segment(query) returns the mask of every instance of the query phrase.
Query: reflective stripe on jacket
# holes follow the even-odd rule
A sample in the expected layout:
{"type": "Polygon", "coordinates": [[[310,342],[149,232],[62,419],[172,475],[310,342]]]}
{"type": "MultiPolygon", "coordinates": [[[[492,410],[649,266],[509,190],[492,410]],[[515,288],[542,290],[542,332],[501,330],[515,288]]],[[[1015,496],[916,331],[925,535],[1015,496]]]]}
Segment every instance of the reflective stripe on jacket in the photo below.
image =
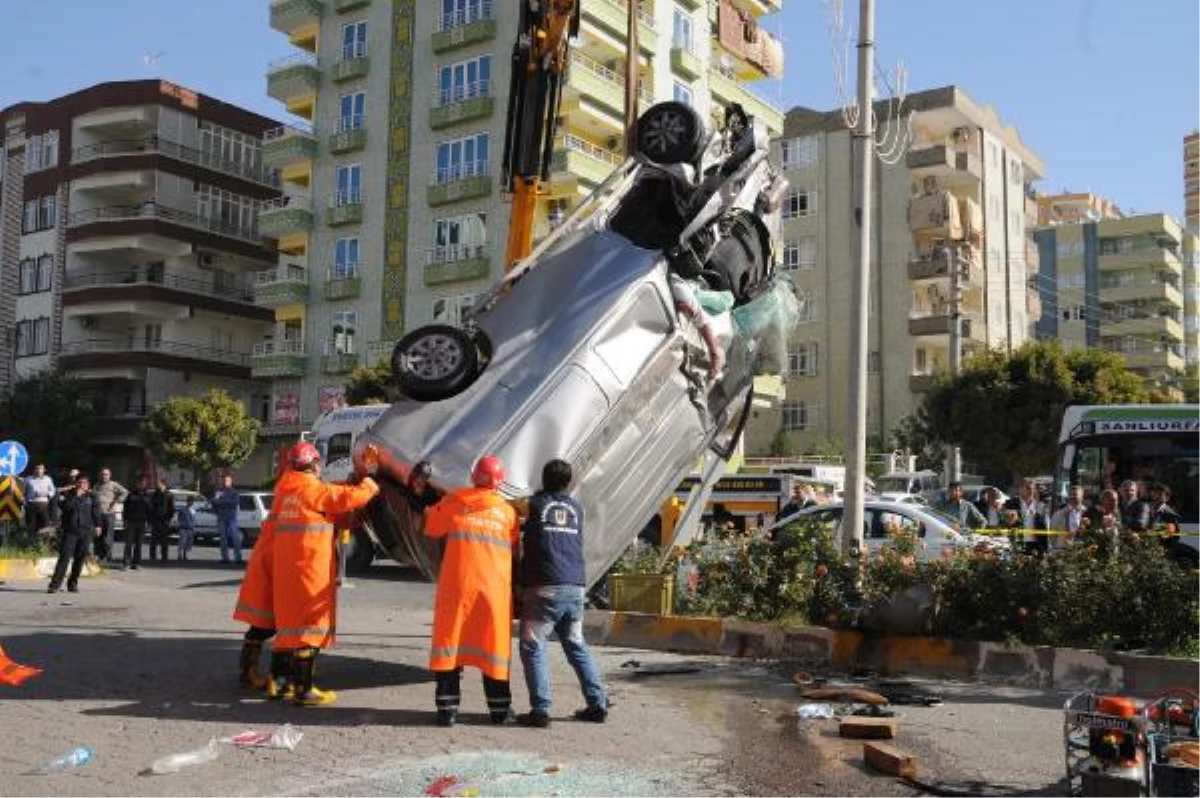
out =
{"type": "Polygon", "coordinates": [[[520,535],[516,512],[495,490],[480,488],[465,488],[451,493],[428,510],[425,527],[427,536],[446,539],[445,552],[438,575],[429,668],[435,671],[452,670],[461,666],[474,666],[492,679],[508,680],[511,652],[512,595],[512,559],[520,535]]]}
{"type": "Polygon", "coordinates": [[[331,516],[352,511],[368,503],[379,491],[377,484],[369,479],[357,485],[335,485],[323,483],[311,472],[288,471],[277,482],[272,512],[274,539],[272,561],[272,592],[276,634],[274,646],[277,650],[307,647],[327,648],[334,643],[336,612],[336,568],[334,527],[327,519],[331,516]]]}

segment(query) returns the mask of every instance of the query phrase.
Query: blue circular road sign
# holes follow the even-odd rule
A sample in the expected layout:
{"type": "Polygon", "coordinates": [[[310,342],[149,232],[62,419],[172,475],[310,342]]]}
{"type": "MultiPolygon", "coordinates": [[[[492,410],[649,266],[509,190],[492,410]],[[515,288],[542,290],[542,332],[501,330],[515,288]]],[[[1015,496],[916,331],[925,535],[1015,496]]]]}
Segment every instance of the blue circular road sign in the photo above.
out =
{"type": "Polygon", "coordinates": [[[28,453],[24,446],[16,441],[9,440],[0,442],[0,476],[16,476],[21,475],[28,465],[28,453]]]}

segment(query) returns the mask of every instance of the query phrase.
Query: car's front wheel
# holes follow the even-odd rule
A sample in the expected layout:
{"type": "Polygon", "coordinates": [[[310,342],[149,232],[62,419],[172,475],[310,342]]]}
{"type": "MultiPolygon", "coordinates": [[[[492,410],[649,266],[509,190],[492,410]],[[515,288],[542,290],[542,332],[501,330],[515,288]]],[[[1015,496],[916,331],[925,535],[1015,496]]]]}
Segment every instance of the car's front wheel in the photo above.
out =
{"type": "Polygon", "coordinates": [[[705,131],[704,124],[695,110],[682,102],[667,101],[656,104],[645,112],[637,121],[636,136],[638,151],[657,164],[667,165],[696,161],[704,145],[705,131]]]}
{"type": "Polygon", "coordinates": [[[401,391],[410,398],[420,401],[436,401],[451,397],[466,388],[477,375],[479,360],[478,350],[471,336],[461,329],[447,325],[434,324],[421,327],[407,334],[396,346],[392,355],[393,374],[401,391]]]}

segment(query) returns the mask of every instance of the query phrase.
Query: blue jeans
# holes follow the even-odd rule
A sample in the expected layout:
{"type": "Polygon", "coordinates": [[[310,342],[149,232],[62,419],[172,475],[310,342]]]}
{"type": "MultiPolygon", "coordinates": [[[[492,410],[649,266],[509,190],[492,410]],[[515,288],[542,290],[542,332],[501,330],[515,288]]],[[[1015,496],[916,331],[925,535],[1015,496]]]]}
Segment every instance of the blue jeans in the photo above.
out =
{"type": "Polygon", "coordinates": [[[585,590],[582,586],[563,585],[528,588],[524,589],[519,649],[532,710],[548,713],[551,706],[551,691],[549,673],[545,652],[551,631],[557,635],[569,662],[575,671],[584,697],[588,706],[607,707],[607,697],[594,661],[583,635],[584,602],[585,590]]]}
{"type": "Polygon", "coordinates": [[[229,562],[229,547],[233,548],[236,562],[242,562],[241,537],[236,517],[230,518],[223,518],[217,517],[217,532],[219,540],[221,553],[221,562],[229,562]]]}

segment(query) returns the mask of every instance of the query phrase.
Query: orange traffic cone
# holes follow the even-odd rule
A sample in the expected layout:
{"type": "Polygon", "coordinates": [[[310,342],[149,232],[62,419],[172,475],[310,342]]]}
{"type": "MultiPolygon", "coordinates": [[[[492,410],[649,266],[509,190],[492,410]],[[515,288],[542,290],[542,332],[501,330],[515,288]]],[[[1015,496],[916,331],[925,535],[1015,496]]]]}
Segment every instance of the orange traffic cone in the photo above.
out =
{"type": "Polygon", "coordinates": [[[0,684],[5,684],[13,686],[20,686],[27,680],[42,673],[42,669],[22,665],[13,661],[7,656],[2,647],[0,647],[0,684]]]}

